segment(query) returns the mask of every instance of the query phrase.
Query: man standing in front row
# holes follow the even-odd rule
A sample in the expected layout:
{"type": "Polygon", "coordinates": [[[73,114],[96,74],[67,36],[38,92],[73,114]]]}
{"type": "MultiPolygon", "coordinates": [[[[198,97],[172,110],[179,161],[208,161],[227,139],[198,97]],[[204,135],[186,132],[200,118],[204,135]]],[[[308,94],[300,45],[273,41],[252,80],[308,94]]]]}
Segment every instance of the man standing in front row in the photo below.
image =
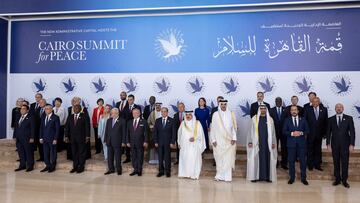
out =
{"type": "Polygon", "coordinates": [[[127,124],[127,145],[131,150],[131,159],[134,171],[130,174],[130,176],[139,175],[137,176],[142,176],[143,163],[144,157],[144,148],[148,148],[148,125],[146,120],[141,118],[140,117],[140,110],[136,108],[132,110],[133,118],[133,119],[128,121],[127,124]]]}
{"type": "Polygon", "coordinates": [[[175,140],[176,136],[175,131],[174,122],[172,118],[168,116],[168,108],[164,107],[161,108],[161,113],[162,117],[157,119],[154,126],[154,140],[155,146],[158,150],[159,164],[159,172],[156,177],[162,177],[165,173],[167,178],[171,176],[171,148],[175,148],[175,140]],[[164,167],[164,163],[165,161],[165,165],[164,167]]]}
{"type": "Polygon", "coordinates": [[[211,142],[213,146],[213,151],[216,164],[216,171],[215,181],[232,181],[232,171],[235,167],[236,149],[236,141],[237,139],[236,135],[237,127],[236,121],[235,114],[229,110],[227,104],[227,100],[221,100],[219,104],[220,109],[213,114],[211,127],[210,134],[211,142]]]}
{"type": "Polygon", "coordinates": [[[53,113],[53,109],[52,105],[48,104],[45,107],[45,116],[41,119],[40,134],[40,143],[43,144],[44,157],[44,161],[46,165],[46,167],[39,172],[48,172],[50,173],[55,171],[57,158],[57,140],[59,136],[60,130],[60,120],[58,116],[53,113]]]}
{"type": "Polygon", "coordinates": [[[181,124],[178,130],[178,134],[177,140],[178,146],[180,150],[179,160],[178,177],[182,177],[194,179],[194,180],[199,179],[200,174],[202,165],[202,154],[206,148],[205,139],[204,133],[200,122],[193,118],[193,111],[185,111],[185,120],[181,124]]]}
{"type": "Polygon", "coordinates": [[[283,129],[283,133],[287,138],[288,155],[289,169],[289,174],[290,178],[287,184],[293,184],[295,180],[295,162],[297,157],[299,158],[301,171],[301,182],[305,185],[309,184],[306,178],[306,137],[309,132],[309,128],[306,120],[298,115],[299,111],[297,106],[292,106],[290,110],[292,116],[287,118],[285,121],[283,129]]]}
{"type": "Polygon", "coordinates": [[[332,152],[334,167],[334,172],[335,180],[333,183],[334,186],[339,185],[342,181],[343,187],[349,188],[350,186],[347,181],[348,177],[349,151],[350,152],[354,151],[355,139],[355,131],[353,119],[352,117],[343,113],[344,108],[342,104],[338,103],[335,107],[336,115],[330,117],[328,122],[327,137],[326,141],[327,147],[332,152]],[[340,167],[341,169],[341,175],[340,172],[340,167]]]}
{"type": "Polygon", "coordinates": [[[32,115],[30,115],[29,110],[29,106],[25,105],[22,105],[20,110],[21,116],[17,118],[16,122],[15,122],[13,138],[16,140],[16,146],[20,161],[19,167],[14,171],[18,171],[25,170],[26,168],[26,172],[29,172],[33,170],[34,162],[34,152],[32,146],[34,142],[35,130],[35,121],[32,115]]]}
{"type": "Polygon", "coordinates": [[[87,144],[90,140],[90,121],[87,114],[81,112],[82,108],[79,104],[73,105],[73,111],[74,111],[72,115],[68,117],[65,130],[65,139],[66,143],[71,143],[71,147],[73,163],[73,168],[69,173],[80,173],[84,172],[87,152],[87,144]]]}
{"type": "Polygon", "coordinates": [[[269,113],[267,109],[266,105],[260,105],[259,108],[258,114],[252,118],[252,125],[250,135],[247,140],[247,180],[254,182],[260,181],[273,182],[277,182],[277,174],[276,170],[277,160],[277,153],[276,142],[277,144],[274,122],[269,113]]]}
{"type": "Polygon", "coordinates": [[[122,174],[121,157],[122,151],[122,147],[125,147],[125,143],[127,142],[126,137],[126,122],[124,118],[119,117],[119,109],[114,107],[111,111],[111,116],[107,121],[105,131],[105,140],[107,145],[108,151],[108,171],[103,175],[108,175],[114,173],[115,173],[115,168],[116,165],[117,174],[120,175],[122,174]],[[115,166],[114,165],[114,157],[115,159],[115,166]]]}

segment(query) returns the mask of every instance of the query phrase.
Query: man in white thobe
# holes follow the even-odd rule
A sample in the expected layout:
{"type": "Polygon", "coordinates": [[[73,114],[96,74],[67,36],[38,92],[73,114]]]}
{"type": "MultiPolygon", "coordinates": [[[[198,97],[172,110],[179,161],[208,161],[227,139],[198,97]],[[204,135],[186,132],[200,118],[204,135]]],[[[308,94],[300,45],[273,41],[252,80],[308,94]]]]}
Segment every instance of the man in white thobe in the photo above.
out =
{"type": "Polygon", "coordinates": [[[193,111],[185,111],[185,121],[181,123],[181,124],[178,130],[178,146],[180,150],[179,155],[179,160],[178,177],[182,177],[194,179],[194,180],[199,179],[200,174],[202,165],[202,154],[206,148],[205,139],[204,133],[200,122],[193,118],[193,111]]]}
{"type": "Polygon", "coordinates": [[[237,138],[236,136],[237,126],[235,114],[229,110],[227,104],[227,100],[221,100],[219,104],[220,109],[213,114],[210,135],[211,140],[213,148],[213,152],[216,164],[216,172],[215,181],[232,181],[232,170],[235,169],[236,147],[236,142],[237,138]]]}
{"type": "Polygon", "coordinates": [[[276,166],[277,162],[276,134],[273,120],[270,116],[268,109],[265,105],[260,105],[258,109],[258,113],[252,118],[252,124],[251,131],[247,138],[247,180],[254,182],[261,181],[272,182],[276,182],[277,180],[276,166]]]}

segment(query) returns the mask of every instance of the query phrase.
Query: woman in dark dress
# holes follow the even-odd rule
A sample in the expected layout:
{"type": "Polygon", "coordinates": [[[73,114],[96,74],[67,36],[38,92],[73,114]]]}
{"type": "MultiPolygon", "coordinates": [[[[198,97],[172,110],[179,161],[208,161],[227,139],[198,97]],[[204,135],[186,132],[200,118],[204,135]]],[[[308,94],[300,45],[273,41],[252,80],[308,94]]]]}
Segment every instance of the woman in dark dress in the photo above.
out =
{"type": "Polygon", "coordinates": [[[206,143],[206,150],[209,150],[209,140],[208,131],[210,123],[210,111],[206,104],[206,99],[202,97],[198,100],[198,108],[195,109],[195,116],[198,121],[200,121],[201,124],[204,132],[206,143]]]}

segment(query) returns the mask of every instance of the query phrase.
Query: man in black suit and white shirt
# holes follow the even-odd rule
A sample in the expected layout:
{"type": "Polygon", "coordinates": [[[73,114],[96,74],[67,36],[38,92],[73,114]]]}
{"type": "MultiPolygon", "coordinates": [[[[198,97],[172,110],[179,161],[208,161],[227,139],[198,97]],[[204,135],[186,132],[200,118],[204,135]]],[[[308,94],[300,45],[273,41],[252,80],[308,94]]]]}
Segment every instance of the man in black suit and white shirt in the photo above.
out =
{"type": "Polygon", "coordinates": [[[34,142],[35,130],[35,121],[31,114],[29,112],[29,106],[25,105],[22,105],[20,111],[21,115],[16,121],[14,124],[14,137],[13,137],[16,141],[16,146],[20,161],[19,167],[14,171],[18,171],[25,170],[26,168],[26,172],[29,172],[33,170],[34,162],[34,152],[32,146],[34,142]]]}
{"type": "Polygon", "coordinates": [[[283,132],[282,132],[285,119],[287,117],[286,114],[285,108],[283,107],[283,103],[282,98],[278,97],[275,100],[275,107],[271,108],[270,111],[270,115],[273,119],[275,127],[276,137],[277,141],[277,145],[278,147],[280,142],[281,150],[281,167],[286,170],[288,169],[287,164],[287,149],[286,145],[287,137],[283,135],[283,132]]]}
{"type": "Polygon", "coordinates": [[[185,118],[185,107],[184,103],[180,102],[179,102],[177,106],[178,108],[178,112],[174,114],[173,118],[174,122],[175,131],[176,135],[175,142],[176,140],[176,145],[177,149],[176,150],[177,158],[175,164],[176,165],[178,164],[179,160],[179,150],[177,140],[178,136],[178,130],[182,122],[185,118]]]}
{"type": "Polygon", "coordinates": [[[126,121],[122,118],[119,115],[119,109],[114,107],[111,111],[111,117],[107,120],[106,124],[105,133],[105,139],[108,149],[108,170],[105,174],[105,175],[109,175],[110,174],[115,173],[115,168],[116,166],[117,173],[119,175],[123,174],[122,173],[121,158],[122,151],[122,147],[125,147],[125,143],[127,142],[126,135],[126,121]],[[115,159],[115,167],[114,165],[114,158],[115,159]]]}
{"type": "Polygon", "coordinates": [[[328,117],[328,111],[324,106],[320,106],[320,98],[316,97],[312,99],[312,106],[305,108],[304,116],[308,123],[309,127],[309,133],[307,139],[307,160],[308,168],[310,171],[314,168],[320,171],[324,171],[321,166],[322,154],[322,141],[326,136],[328,117]]]}
{"type": "Polygon", "coordinates": [[[176,136],[175,131],[174,122],[172,118],[168,116],[168,108],[162,106],[161,111],[162,117],[157,119],[155,123],[154,130],[154,139],[155,147],[158,148],[159,166],[159,172],[156,177],[160,177],[164,175],[165,172],[167,178],[171,176],[171,148],[175,149],[175,140],[176,136]],[[165,161],[165,166],[164,164],[165,161]]]}
{"type": "Polygon", "coordinates": [[[85,113],[81,112],[82,107],[79,105],[75,105],[73,108],[73,114],[68,117],[65,129],[65,143],[71,143],[71,147],[73,163],[73,168],[69,173],[81,173],[84,171],[87,151],[87,145],[90,141],[90,121],[85,113]]]}
{"type": "Polygon", "coordinates": [[[291,106],[297,106],[299,113],[298,115],[301,117],[303,117],[304,113],[304,111],[303,107],[299,106],[298,103],[299,100],[297,96],[295,95],[291,97],[291,103],[290,105],[286,107],[285,112],[286,110],[286,117],[291,117],[291,113],[290,112],[291,106]]]}
{"type": "Polygon", "coordinates": [[[125,114],[123,114],[123,110],[128,108],[127,93],[124,91],[123,90],[120,94],[120,101],[115,104],[115,107],[119,109],[120,118],[121,117],[125,119],[125,114]]]}
{"type": "Polygon", "coordinates": [[[354,151],[355,139],[355,131],[353,119],[352,117],[343,113],[344,107],[342,104],[338,103],[335,107],[336,114],[329,118],[327,132],[326,142],[328,150],[332,151],[333,160],[334,166],[334,172],[335,180],[333,183],[334,186],[339,185],[342,181],[343,187],[349,188],[350,186],[347,181],[348,177],[349,151],[350,152],[354,151]]]}
{"type": "Polygon", "coordinates": [[[250,116],[251,118],[255,115],[257,114],[259,105],[266,105],[267,109],[270,109],[270,105],[268,103],[264,102],[264,93],[262,92],[257,92],[257,101],[251,104],[250,111],[250,116]]]}
{"type": "Polygon", "coordinates": [[[140,117],[140,110],[135,108],[132,112],[133,112],[133,119],[128,121],[127,124],[127,147],[131,148],[131,153],[132,157],[131,158],[134,171],[129,175],[132,176],[136,175],[141,176],[142,174],[144,155],[144,148],[147,148],[148,144],[148,130],[149,132],[147,121],[144,119],[140,117]]]}
{"type": "Polygon", "coordinates": [[[35,102],[30,105],[30,108],[29,113],[32,114],[34,113],[38,110],[40,106],[39,105],[40,100],[43,99],[43,95],[40,93],[36,93],[35,96],[35,102]]]}

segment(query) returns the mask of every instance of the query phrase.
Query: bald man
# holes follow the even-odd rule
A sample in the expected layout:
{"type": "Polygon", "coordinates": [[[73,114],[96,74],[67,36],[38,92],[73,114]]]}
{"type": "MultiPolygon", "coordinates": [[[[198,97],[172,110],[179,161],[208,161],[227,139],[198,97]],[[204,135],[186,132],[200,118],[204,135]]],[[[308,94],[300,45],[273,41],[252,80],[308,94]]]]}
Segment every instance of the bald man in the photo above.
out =
{"type": "Polygon", "coordinates": [[[336,114],[329,118],[327,132],[326,142],[328,150],[332,151],[333,160],[334,166],[334,172],[335,180],[333,183],[334,186],[339,185],[341,181],[344,187],[348,188],[351,186],[347,183],[348,175],[349,152],[353,151],[355,143],[355,132],[353,118],[350,116],[343,113],[344,109],[343,105],[339,103],[335,107],[336,114]]]}

